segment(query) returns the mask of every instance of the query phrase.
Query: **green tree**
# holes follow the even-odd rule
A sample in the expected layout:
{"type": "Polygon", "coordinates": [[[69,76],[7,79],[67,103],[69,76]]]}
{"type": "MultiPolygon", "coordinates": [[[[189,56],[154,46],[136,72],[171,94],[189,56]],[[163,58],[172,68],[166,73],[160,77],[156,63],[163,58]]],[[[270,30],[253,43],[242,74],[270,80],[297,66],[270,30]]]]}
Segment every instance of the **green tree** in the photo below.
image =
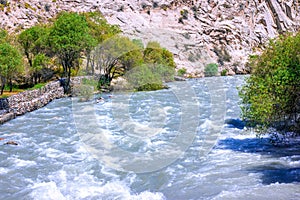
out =
{"type": "Polygon", "coordinates": [[[130,88],[131,88],[137,91],[148,91],[161,89],[164,87],[161,75],[158,73],[153,64],[149,65],[150,64],[144,64],[134,68],[131,72],[126,74],[125,77],[129,84],[130,84],[130,88]]]}
{"type": "Polygon", "coordinates": [[[86,53],[87,60],[86,69],[87,73],[93,75],[95,70],[95,63],[93,62],[96,59],[91,57],[96,55],[91,53],[95,47],[99,44],[104,42],[106,40],[121,32],[120,28],[116,25],[112,25],[108,23],[107,22],[107,21],[99,11],[95,11],[97,12],[92,12],[82,13],[85,17],[88,24],[89,29],[89,33],[93,38],[94,39],[90,46],[87,48],[86,53]]]}
{"type": "Polygon", "coordinates": [[[218,65],[214,63],[209,63],[211,64],[208,64],[205,66],[204,73],[206,77],[216,76],[218,73],[218,65]]]}
{"type": "Polygon", "coordinates": [[[21,69],[22,58],[20,52],[14,47],[8,43],[4,41],[0,42],[0,68],[1,88],[1,96],[3,93],[3,91],[7,81],[8,81],[10,88],[10,93],[12,90],[12,81],[15,75],[16,76],[20,71],[21,73],[22,67],[21,69]]]}
{"type": "Polygon", "coordinates": [[[45,53],[47,52],[46,45],[47,39],[49,36],[49,28],[45,26],[37,25],[36,25],[21,32],[19,36],[18,35],[18,40],[22,47],[25,55],[27,59],[32,72],[33,80],[35,84],[37,84],[37,80],[40,75],[39,73],[41,69],[37,69],[37,67],[45,67],[47,63],[41,63],[42,61],[46,61],[45,53]],[[44,59],[40,59],[42,54],[44,59]],[[37,62],[39,63],[37,66],[37,62]]]}
{"type": "Polygon", "coordinates": [[[88,24],[86,18],[82,15],[76,13],[72,13],[62,12],[58,16],[50,30],[49,39],[49,43],[52,50],[59,59],[64,71],[64,75],[63,76],[67,78],[64,87],[66,93],[70,92],[70,86],[71,69],[75,68],[76,64],[81,57],[84,52],[94,44],[93,39],[89,32],[88,24]]]}
{"type": "Polygon", "coordinates": [[[153,41],[148,43],[144,51],[144,61],[145,63],[154,64],[161,64],[167,66],[169,66],[175,68],[176,66],[176,65],[174,61],[173,55],[171,52],[164,48],[162,48],[158,42],[153,42],[153,41]]]}
{"type": "Polygon", "coordinates": [[[112,79],[117,76],[124,75],[125,71],[130,69],[142,63],[142,53],[140,47],[133,43],[129,38],[121,36],[115,36],[105,41],[97,46],[93,52],[92,60],[91,63],[95,63],[96,68],[100,70],[100,74],[101,74],[99,82],[101,86],[105,85],[109,85],[112,79]]]}
{"type": "Polygon", "coordinates": [[[247,120],[250,125],[254,126],[259,134],[270,133],[275,129],[279,133],[285,134],[284,133],[289,132],[300,133],[300,79],[300,32],[295,36],[290,35],[280,36],[278,39],[270,41],[269,45],[260,56],[254,56],[251,58],[252,70],[252,75],[246,80],[246,84],[240,89],[240,95],[242,99],[242,115],[243,119],[247,120]]]}
{"type": "Polygon", "coordinates": [[[45,54],[41,53],[35,56],[32,64],[32,68],[31,69],[34,76],[34,81],[36,85],[38,81],[39,83],[40,81],[40,79],[42,75],[42,70],[46,67],[48,62],[49,62],[49,59],[45,54]]]}

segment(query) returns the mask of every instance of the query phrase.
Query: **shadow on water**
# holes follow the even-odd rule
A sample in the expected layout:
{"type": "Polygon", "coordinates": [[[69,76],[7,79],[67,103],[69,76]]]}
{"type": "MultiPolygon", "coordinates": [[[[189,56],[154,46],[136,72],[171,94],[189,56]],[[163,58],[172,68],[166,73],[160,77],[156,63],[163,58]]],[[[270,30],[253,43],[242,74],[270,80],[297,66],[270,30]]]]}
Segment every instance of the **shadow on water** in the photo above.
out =
{"type": "Polygon", "coordinates": [[[238,152],[259,154],[266,157],[269,160],[262,160],[260,165],[260,161],[257,161],[258,165],[252,166],[246,170],[252,173],[257,173],[261,174],[262,184],[285,183],[300,183],[300,145],[299,140],[296,142],[291,142],[290,144],[279,146],[275,146],[271,144],[269,138],[249,138],[243,139],[227,138],[218,142],[217,149],[229,149],[238,152]]]}

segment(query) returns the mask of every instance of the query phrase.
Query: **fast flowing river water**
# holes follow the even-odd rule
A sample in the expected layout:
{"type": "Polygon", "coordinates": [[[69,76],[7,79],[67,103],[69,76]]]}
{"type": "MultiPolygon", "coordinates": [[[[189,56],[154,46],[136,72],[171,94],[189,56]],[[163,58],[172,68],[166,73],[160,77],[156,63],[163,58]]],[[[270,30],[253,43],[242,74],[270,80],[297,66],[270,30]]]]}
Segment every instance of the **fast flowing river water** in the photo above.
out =
{"type": "Polygon", "coordinates": [[[0,199],[48,199],[101,199],[106,200],[115,199],[154,200],[158,199],[177,200],[200,199],[276,199],[289,200],[300,199],[300,145],[291,145],[276,147],[271,145],[267,139],[258,139],[251,131],[243,129],[243,124],[226,124],[224,119],[238,119],[240,114],[238,93],[236,87],[243,83],[244,77],[236,76],[234,77],[219,77],[189,80],[185,82],[169,83],[170,88],[166,90],[148,92],[103,94],[104,99],[97,103],[91,102],[82,103],[75,99],[64,99],[56,100],[43,108],[27,114],[0,126],[0,137],[5,139],[0,142],[0,199]],[[18,142],[17,146],[3,144],[10,140],[18,142]]]}

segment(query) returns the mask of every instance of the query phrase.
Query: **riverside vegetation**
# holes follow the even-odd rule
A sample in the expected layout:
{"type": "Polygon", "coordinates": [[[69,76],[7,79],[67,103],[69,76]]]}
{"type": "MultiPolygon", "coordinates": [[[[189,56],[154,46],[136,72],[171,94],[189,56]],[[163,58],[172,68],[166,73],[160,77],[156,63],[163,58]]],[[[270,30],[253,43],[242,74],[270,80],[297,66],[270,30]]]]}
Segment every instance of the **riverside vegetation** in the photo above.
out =
{"type": "Polygon", "coordinates": [[[270,41],[264,52],[259,56],[251,56],[252,75],[246,80],[246,84],[240,88],[240,95],[242,99],[242,115],[249,125],[255,128],[258,134],[264,134],[269,133],[275,136],[275,139],[281,138],[290,135],[300,135],[300,59],[299,55],[300,51],[300,31],[296,34],[290,34],[282,35],[278,38],[270,41]]]}
{"type": "Polygon", "coordinates": [[[70,77],[73,75],[97,75],[98,79],[97,84],[98,88],[110,85],[112,79],[123,75],[128,71],[137,68],[133,75],[127,76],[129,84],[134,84],[133,88],[137,90],[150,90],[163,88],[163,81],[167,81],[172,80],[175,70],[175,66],[173,54],[156,42],[150,42],[144,47],[143,41],[137,39],[131,40],[124,36],[118,34],[122,32],[118,26],[108,24],[100,12],[77,13],[73,12],[60,12],[56,18],[52,19],[46,24],[38,24],[22,31],[18,34],[10,33],[1,29],[0,40],[0,61],[1,95],[8,82],[11,92],[13,86],[22,87],[31,87],[35,84],[52,79],[55,77],[64,77],[64,89],[65,93],[70,93],[70,77]],[[85,63],[86,67],[82,67],[85,63]]]}

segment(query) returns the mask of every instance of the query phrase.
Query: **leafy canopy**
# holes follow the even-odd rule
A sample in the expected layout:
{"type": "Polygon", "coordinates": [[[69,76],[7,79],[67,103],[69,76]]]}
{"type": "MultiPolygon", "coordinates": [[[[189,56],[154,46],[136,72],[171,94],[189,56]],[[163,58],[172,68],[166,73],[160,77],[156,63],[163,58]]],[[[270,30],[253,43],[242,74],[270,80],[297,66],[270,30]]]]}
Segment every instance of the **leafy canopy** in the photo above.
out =
{"type": "Polygon", "coordinates": [[[272,130],[283,134],[289,132],[300,133],[300,52],[300,32],[294,36],[290,35],[281,36],[276,40],[272,40],[261,56],[254,56],[251,58],[252,70],[252,75],[246,80],[246,84],[240,89],[240,95],[242,99],[242,117],[246,120],[253,126],[256,127],[259,134],[270,132],[272,130]]]}
{"type": "Polygon", "coordinates": [[[22,59],[21,55],[17,49],[8,43],[4,41],[0,42],[0,68],[1,88],[1,95],[3,94],[3,90],[7,80],[9,81],[10,85],[10,90],[12,90],[12,80],[16,75],[22,71],[21,65],[22,61],[22,59]]]}
{"type": "Polygon", "coordinates": [[[69,85],[70,83],[71,69],[75,67],[81,57],[81,53],[85,52],[88,48],[94,44],[94,38],[90,35],[89,30],[88,24],[86,19],[84,16],[77,13],[72,13],[62,12],[58,17],[54,23],[50,30],[49,41],[50,46],[52,50],[56,55],[59,59],[63,67],[64,75],[67,79],[66,84],[64,84],[64,89],[66,93],[70,91],[69,85]]]}

